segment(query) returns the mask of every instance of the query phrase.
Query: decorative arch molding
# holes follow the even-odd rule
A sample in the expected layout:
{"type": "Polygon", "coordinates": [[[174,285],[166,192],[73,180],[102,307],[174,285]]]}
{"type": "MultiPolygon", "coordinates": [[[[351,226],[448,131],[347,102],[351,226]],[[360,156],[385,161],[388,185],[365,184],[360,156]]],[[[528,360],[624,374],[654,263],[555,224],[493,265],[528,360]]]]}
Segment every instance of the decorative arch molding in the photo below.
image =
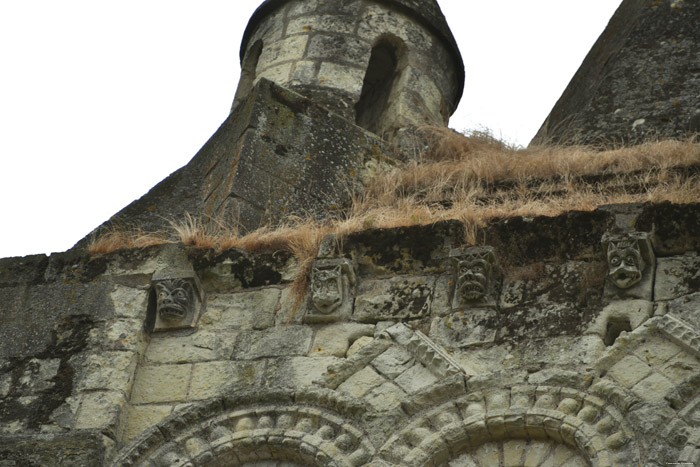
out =
{"type": "Polygon", "coordinates": [[[350,466],[365,464],[375,455],[375,449],[363,431],[354,426],[353,421],[364,412],[363,407],[355,401],[331,391],[311,390],[304,393],[265,392],[235,396],[195,404],[173,414],[135,439],[116,456],[111,466],[169,466],[192,467],[201,465],[214,466],[232,466],[261,461],[284,461],[292,464],[324,466],[350,466]]]}
{"type": "Polygon", "coordinates": [[[613,405],[599,398],[574,389],[542,386],[515,386],[510,388],[471,392],[467,395],[424,412],[411,423],[390,437],[379,452],[379,456],[391,465],[442,465],[487,443],[515,440],[530,440],[547,441],[565,445],[577,452],[592,466],[607,466],[638,463],[641,457],[633,432],[627,427],[619,410],[613,405]]]}

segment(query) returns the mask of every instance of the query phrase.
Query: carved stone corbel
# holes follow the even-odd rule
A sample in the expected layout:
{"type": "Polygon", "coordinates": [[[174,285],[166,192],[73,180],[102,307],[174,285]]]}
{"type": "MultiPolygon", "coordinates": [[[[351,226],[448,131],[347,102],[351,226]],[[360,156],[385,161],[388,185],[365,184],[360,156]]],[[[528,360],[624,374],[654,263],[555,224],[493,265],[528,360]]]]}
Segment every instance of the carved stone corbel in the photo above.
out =
{"type": "Polygon", "coordinates": [[[656,261],[649,234],[640,232],[619,234],[605,234],[602,239],[603,248],[607,258],[609,268],[606,280],[605,295],[609,297],[633,298],[647,300],[652,300],[653,292],[653,280],[656,267],[656,261]]]}
{"type": "Polygon", "coordinates": [[[166,273],[157,273],[152,277],[151,307],[155,302],[155,309],[151,312],[155,315],[149,319],[154,320],[152,330],[155,332],[196,327],[204,300],[203,291],[198,277],[193,273],[188,276],[175,275],[166,273]]]}
{"type": "Polygon", "coordinates": [[[493,247],[472,247],[460,250],[454,250],[450,253],[450,257],[454,272],[454,292],[452,296],[452,308],[469,307],[495,307],[497,302],[498,289],[498,279],[496,263],[496,255],[493,247]]]}
{"type": "Polygon", "coordinates": [[[324,259],[316,260],[312,268],[309,290],[309,303],[304,322],[311,323],[322,323],[335,322],[348,319],[352,312],[353,294],[356,281],[354,269],[350,260],[343,258],[339,259],[324,259]]]}

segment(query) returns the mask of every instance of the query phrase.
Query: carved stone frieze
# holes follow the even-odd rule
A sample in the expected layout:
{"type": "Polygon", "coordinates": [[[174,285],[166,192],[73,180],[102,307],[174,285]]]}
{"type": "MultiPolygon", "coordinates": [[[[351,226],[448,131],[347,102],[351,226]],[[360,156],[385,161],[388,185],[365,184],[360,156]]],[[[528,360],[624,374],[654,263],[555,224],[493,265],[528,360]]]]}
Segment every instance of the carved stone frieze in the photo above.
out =
{"type": "Polygon", "coordinates": [[[452,308],[458,308],[466,306],[475,307],[495,307],[497,302],[496,298],[498,294],[497,288],[496,255],[493,247],[472,247],[461,250],[453,250],[450,254],[451,261],[453,266],[455,281],[454,292],[452,298],[452,308]]]}
{"type": "Polygon", "coordinates": [[[202,310],[204,299],[203,291],[198,278],[194,273],[188,277],[179,277],[165,273],[158,273],[152,277],[151,297],[149,308],[149,318],[152,322],[152,328],[154,332],[195,327],[202,310]]]}
{"type": "Polygon", "coordinates": [[[343,258],[338,259],[320,259],[315,262],[312,268],[309,290],[309,306],[303,321],[310,323],[323,323],[340,321],[349,317],[352,311],[352,297],[356,281],[354,269],[351,262],[343,258]]]}
{"type": "Polygon", "coordinates": [[[605,291],[607,297],[614,297],[637,298],[651,301],[653,294],[653,278],[656,266],[655,257],[648,233],[635,232],[622,234],[607,234],[603,236],[602,242],[609,266],[605,291]]]}

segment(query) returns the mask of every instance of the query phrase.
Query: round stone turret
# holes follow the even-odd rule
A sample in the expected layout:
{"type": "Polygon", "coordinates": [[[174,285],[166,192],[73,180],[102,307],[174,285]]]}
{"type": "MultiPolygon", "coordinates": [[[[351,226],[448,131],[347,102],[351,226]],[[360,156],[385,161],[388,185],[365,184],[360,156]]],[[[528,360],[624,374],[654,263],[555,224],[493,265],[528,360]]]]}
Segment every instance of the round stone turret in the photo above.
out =
{"type": "Polygon", "coordinates": [[[300,93],[371,132],[390,139],[401,128],[424,125],[446,125],[462,95],[464,79],[464,66],[459,50],[436,0],[266,0],[254,13],[246,29],[241,46],[241,78],[233,105],[234,109],[246,98],[257,81],[263,77],[300,93]]]}

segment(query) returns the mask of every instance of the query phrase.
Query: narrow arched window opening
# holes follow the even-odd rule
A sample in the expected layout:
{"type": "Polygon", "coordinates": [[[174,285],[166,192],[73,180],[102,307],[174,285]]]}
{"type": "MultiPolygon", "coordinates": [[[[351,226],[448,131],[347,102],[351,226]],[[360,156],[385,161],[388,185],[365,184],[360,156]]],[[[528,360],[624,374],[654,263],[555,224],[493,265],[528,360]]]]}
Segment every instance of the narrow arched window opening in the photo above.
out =
{"type": "Polygon", "coordinates": [[[398,74],[403,48],[403,43],[397,38],[390,36],[381,37],[372,50],[362,89],[360,98],[355,106],[356,124],[376,134],[382,133],[382,116],[389,106],[391,96],[394,83],[398,74]]]}
{"type": "Polygon", "coordinates": [[[254,43],[248,50],[243,61],[241,71],[238,88],[236,92],[231,110],[232,113],[249,95],[252,90],[255,81],[258,62],[262,51],[263,43],[260,39],[254,43]]]}

